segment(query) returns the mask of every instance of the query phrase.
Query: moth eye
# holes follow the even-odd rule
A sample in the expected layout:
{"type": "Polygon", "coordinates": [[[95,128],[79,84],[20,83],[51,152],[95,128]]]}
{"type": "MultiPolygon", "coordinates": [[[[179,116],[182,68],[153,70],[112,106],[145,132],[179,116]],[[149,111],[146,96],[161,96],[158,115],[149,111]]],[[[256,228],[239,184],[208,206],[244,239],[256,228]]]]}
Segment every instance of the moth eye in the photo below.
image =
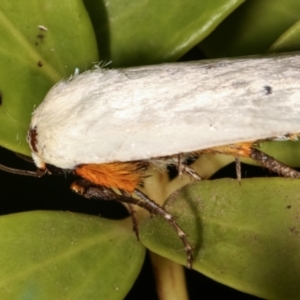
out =
{"type": "Polygon", "coordinates": [[[28,141],[30,145],[32,150],[36,152],[38,152],[37,145],[37,141],[38,143],[37,138],[37,130],[35,126],[33,129],[32,127],[29,131],[28,137],[28,141]]]}

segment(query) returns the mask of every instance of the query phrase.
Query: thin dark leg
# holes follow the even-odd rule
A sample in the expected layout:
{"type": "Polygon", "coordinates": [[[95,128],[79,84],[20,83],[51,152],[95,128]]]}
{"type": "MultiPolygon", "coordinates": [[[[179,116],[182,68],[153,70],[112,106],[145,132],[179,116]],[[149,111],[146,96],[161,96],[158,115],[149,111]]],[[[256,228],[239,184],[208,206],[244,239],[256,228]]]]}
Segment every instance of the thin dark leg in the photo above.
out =
{"type": "MultiPolygon", "coordinates": [[[[136,217],[136,214],[132,204],[128,203],[127,203],[130,213],[132,220],[133,230],[135,233],[138,241],[140,240],[139,236],[138,221],[136,217]]],[[[126,193],[127,192],[122,191],[121,190],[122,195],[127,196],[131,196],[126,193]]]]}
{"type": "Polygon", "coordinates": [[[280,175],[285,177],[296,178],[300,178],[300,172],[297,171],[282,163],[278,161],[272,157],[264,153],[257,149],[252,148],[251,152],[250,157],[258,162],[264,167],[280,175]]]}
{"type": "Polygon", "coordinates": [[[187,239],[187,237],[183,230],[178,225],[174,217],[165,211],[165,210],[139,190],[136,189],[134,192],[140,199],[136,199],[130,196],[125,192],[121,195],[116,194],[113,190],[100,186],[93,186],[88,180],[80,179],[73,183],[71,187],[72,190],[80,194],[86,198],[91,199],[89,198],[101,199],[110,201],[111,200],[131,204],[137,205],[147,210],[150,214],[162,216],[176,231],[184,246],[187,256],[187,267],[191,269],[193,259],[192,248],[187,239]]]}
{"type": "Polygon", "coordinates": [[[201,180],[201,178],[197,172],[184,163],[183,155],[182,154],[178,154],[178,159],[177,164],[178,174],[181,178],[183,173],[184,173],[190,176],[191,179],[196,180],[201,180]]]}
{"type": "Polygon", "coordinates": [[[235,157],[235,163],[236,171],[237,179],[240,185],[241,183],[241,163],[239,157],[235,157]]]}
{"type": "Polygon", "coordinates": [[[150,212],[154,214],[157,214],[161,216],[174,228],[182,242],[184,246],[187,257],[187,268],[192,268],[192,264],[193,258],[192,248],[188,241],[187,237],[185,233],[180,227],[173,216],[165,211],[165,210],[139,190],[135,189],[135,194],[143,200],[143,207],[150,212]]]}

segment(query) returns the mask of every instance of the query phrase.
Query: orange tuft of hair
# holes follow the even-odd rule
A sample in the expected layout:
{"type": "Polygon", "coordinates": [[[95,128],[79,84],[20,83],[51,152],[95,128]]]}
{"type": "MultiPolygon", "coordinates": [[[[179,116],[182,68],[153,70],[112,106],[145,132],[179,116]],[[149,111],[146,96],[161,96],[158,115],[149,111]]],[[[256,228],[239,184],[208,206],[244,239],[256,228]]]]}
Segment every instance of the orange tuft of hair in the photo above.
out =
{"type": "Polygon", "coordinates": [[[201,152],[199,153],[214,153],[225,154],[234,156],[239,157],[250,157],[253,145],[253,142],[245,142],[241,143],[233,144],[228,145],[215,147],[199,151],[201,152]]]}
{"type": "Polygon", "coordinates": [[[138,185],[142,183],[144,176],[144,172],[147,166],[141,162],[113,162],[115,163],[97,164],[83,164],[76,167],[75,172],[77,175],[82,177],[93,183],[93,184],[103,186],[109,188],[115,188],[126,191],[132,193],[136,189],[138,185]]]}

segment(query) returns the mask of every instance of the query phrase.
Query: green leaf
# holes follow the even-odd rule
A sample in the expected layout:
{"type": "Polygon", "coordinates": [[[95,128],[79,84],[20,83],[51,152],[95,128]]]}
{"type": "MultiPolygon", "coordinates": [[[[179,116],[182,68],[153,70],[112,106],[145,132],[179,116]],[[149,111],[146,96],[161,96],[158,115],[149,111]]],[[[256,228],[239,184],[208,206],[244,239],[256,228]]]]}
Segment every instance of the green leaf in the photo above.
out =
{"type": "Polygon", "coordinates": [[[300,21],[298,21],[279,37],[273,44],[268,51],[268,52],[272,53],[277,52],[283,52],[296,51],[300,49],[300,21]]]}
{"type": "Polygon", "coordinates": [[[300,167],[300,141],[270,141],[268,142],[260,143],[259,149],[275,158],[279,161],[292,167],[300,167]]]}
{"type": "Polygon", "coordinates": [[[77,0],[43,2],[35,0],[26,1],[26,3],[3,0],[0,4],[0,34],[1,38],[0,57],[0,90],[2,97],[2,104],[0,108],[0,142],[2,146],[17,152],[30,155],[29,148],[25,140],[31,116],[34,109],[43,99],[50,87],[63,78],[75,72],[75,67],[84,70],[90,67],[93,61],[98,61],[97,48],[94,33],[89,18],[81,1],[77,0]],[[40,25],[47,27],[46,32],[40,25]]]}
{"type": "MultiPolygon", "coordinates": [[[[210,181],[205,181],[187,186],[170,196],[165,208],[175,216],[186,233],[195,250],[195,259],[193,267],[200,272],[216,280],[234,288],[267,299],[299,299],[300,295],[300,258],[299,195],[300,191],[299,180],[279,178],[272,178],[268,179],[244,179],[240,186],[236,180],[225,179],[210,181]]],[[[142,224],[140,232],[142,243],[152,251],[176,261],[186,264],[186,256],[182,243],[169,225],[159,217],[155,217],[146,221],[142,224]]]]}
{"type": "MultiPolygon", "coordinates": [[[[263,152],[269,155],[278,161],[292,168],[300,167],[300,141],[293,141],[265,141],[257,143],[257,148],[263,152]]],[[[253,165],[261,166],[260,164],[252,159],[248,158],[241,158],[242,162],[253,165]]],[[[222,167],[226,165],[226,160],[223,165],[219,165],[222,167]]]]}
{"type": "Polygon", "coordinates": [[[200,44],[200,47],[208,57],[213,58],[219,57],[248,55],[265,53],[269,48],[279,37],[299,20],[300,6],[300,1],[296,0],[288,0],[284,1],[278,0],[252,0],[247,1],[231,14],[213,33],[200,44]]]}
{"type": "Polygon", "coordinates": [[[65,212],[56,212],[36,211],[9,215],[0,217],[0,233],[1,237],[0,260],[1,265],[0,276],[1,299],[91,299],[123,299],[135,281],[140,271],[144,259],[145,249],[137,240],[131,229],[132,225],[130,219],[119,221],[108,220],[97,217],[65,212]]]}
{"type": "Polygon", "coordinates": [[[212,1],[202,0],[176,0],[171,3],[158,0],[146,1],[134,0],[136,1],[124,1],[114,0],[106,1],[105,8],[102,1],[85,0],[86,7],[90,13],[97,37],[100,56],[112,62],[112,66],[117,67],[158,63],[169,61],[175,61],[187,52],[209,34],[233,11],[245,0],[216,0],[212,1]]]}

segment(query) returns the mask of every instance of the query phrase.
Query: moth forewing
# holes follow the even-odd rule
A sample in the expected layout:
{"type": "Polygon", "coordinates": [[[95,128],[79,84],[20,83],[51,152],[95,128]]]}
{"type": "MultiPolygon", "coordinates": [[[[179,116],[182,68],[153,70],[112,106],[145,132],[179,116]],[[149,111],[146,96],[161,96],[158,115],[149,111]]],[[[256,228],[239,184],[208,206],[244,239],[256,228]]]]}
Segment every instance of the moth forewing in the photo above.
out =
{"type": "Polygon", "coordinates": [[[297,53],[259,58],[249,58],[213,60],[185,63],[175,63],[115,70],[97,69],[74,76],[68,81],[61,82],[52,88],[41,105],[35,110],[30,127],[36,134],[36,140],[30,139],[34,157],[37,162],[39,157],[44,162],[63,168],[71,169],[80,164],[134,161],[196,151],[213,147],[246,141],[253,141],[300,131],[300,91],[299,87],[300,69],[300,57],[297,53]],[[271,93],[265,93],[265,86],[273,87],[271,93]]]}

